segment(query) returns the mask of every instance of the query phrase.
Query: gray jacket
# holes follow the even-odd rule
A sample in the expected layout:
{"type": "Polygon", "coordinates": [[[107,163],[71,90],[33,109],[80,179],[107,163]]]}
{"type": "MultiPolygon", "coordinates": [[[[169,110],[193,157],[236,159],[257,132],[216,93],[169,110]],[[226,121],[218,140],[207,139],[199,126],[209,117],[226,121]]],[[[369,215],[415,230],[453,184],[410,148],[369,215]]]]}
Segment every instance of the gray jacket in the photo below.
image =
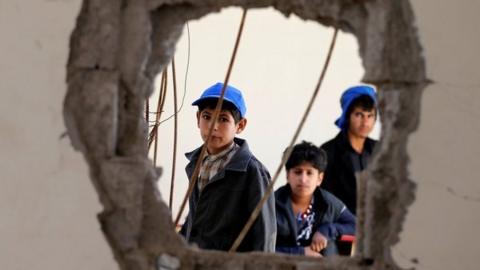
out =
{"type": "MultiPolygon", "coordinates": [[[[240,146],[228,164],[213,177],[200,193],[196,186],[189,199],[190,211],[181,232],[189,242],[196,243],[199,247],[204,249],[229,250],[235,240],[246,223],[253,210],[264,194],[270,182],[270,177],[269,173],[262,163],[256,159],[250,151],[245,140],[235,138],[235,142],[240,146]]],[[[265,203],[260,214],[242,242],[237,251],[259,251],[274,252],[276,235],[275,201],[273,194],[265,203]]],[[[201,150],[201,147],[185,155],[190,161],[186,168],[186,172],[189,179],[192,175],[201,150]]]]}

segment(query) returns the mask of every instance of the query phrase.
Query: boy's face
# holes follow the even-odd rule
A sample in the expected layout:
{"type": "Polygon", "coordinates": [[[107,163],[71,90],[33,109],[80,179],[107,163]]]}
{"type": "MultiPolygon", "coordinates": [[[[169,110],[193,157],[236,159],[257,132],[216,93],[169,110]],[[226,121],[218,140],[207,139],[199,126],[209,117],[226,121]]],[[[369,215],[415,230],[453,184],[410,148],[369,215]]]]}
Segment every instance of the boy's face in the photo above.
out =
{"type": "Polygon", "coordinates": [[[321,172],[317,169],[313,167],[311,163],[307,162],[304,162],[299,165],[289,169],[287,172],[287,180],[289,184],[294,195],[298,197],[308,197],[312,195],[316,188],[322,183],[323,177],[323,172],[321,172]]]}
{"type": "Polygon", "coordinates": [[[367,138],[374,126],[376,118],[376,113],[374,109],[369,111],[364,109],[360,107],[355,107],[352,111],[349,117],[349,122],[348,133],[353,136],[359,138],[367,138]]]}
{"type": "Polygon", "coordinates": [[[206,141],[208,136],[209,129],[212,122],[214,111],[215,110],[207,108],[197,113],[197,124],[200,130],[201,135],[202,139],[207,145],[207,149],[210,154],[216,154],[228,148],[231,144],[236,134],[240,134],[246,126],[246,118],[242,118],[236,125],[234,119],[230,111],[226,110],[222,110],[219,115],[217,121],[214,126],[210,140],[208,142],[206,141]]]}

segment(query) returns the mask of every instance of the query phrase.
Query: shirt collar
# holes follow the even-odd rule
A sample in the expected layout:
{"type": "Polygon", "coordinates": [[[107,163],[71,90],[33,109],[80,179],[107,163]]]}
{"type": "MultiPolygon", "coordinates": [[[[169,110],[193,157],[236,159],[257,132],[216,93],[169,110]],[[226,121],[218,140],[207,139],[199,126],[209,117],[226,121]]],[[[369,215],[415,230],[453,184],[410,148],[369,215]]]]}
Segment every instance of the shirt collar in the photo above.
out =
{"type": "Polygon", "coordinates": [[[204,160],[216,160],[221,158],[228,154],[234,147],[235,146],[235,142],[232,142],[230,146],[226,149],[220,152],[221,153],[213,154],[209,154],[207,150],[207,152],[206,156],[204,160]]]}

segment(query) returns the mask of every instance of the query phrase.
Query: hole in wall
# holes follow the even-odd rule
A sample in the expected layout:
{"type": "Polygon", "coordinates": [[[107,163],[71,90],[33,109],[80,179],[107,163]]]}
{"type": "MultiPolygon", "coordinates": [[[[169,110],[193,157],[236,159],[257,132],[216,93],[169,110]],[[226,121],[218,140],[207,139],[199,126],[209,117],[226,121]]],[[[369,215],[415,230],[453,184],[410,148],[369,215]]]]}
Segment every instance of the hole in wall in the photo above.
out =
{"type": "MultiPolygon", "coordinates": [[[[155,174],[151,165],[147,164],[145,143],[146,133],[143,121],[143,100],[148,95],[152,77],[172,55],[172,47],[182,21],[197,18],[231,4],[222,2],[222,6],[209,6],[204,3],[164,6],[162,1],[132,3],[119,6],[110,2],[101,4],[91,1],[85,1],[71,40],[71,51],[68,66],[68,91],[65,102],[65,122],[74,147],[83,152],[91,170],[91,177],[105,209],[99,219],[121,269],[146,269],[152,262],[151,257],[165,253],[173,254],[183,263],[182,268],[189,269],[196,265],[221,267],[239,261],[247,268],[257,263],[266,263],[272,268],[283,263],[290,265],[308,261],[302,258],[285,259],[270,255],[242,255],[228,256],[213,252],[188,252],[176,239],[165,206],[151,187],[155,174]],[[159,45],[148,41],[150,10],[158,10],[153,27],[153,41],[165,41],[159,45]],[[93,71],[96,64],[100,70],[93,71]],[[148,48],[153,45],[151,55],[148,48]],[[143,65],[148,58],[147,68],[143,65]]],[[[358,40],[365,70],[364,81],[379,86],[382,117],[382,139],[380,148],[364,178],[368,178],[361,204],[359,257],[373,258],[374,264],[392,264],[388,248],[396,242],[406,209],[413,199],[413,187],[407,175],[405,144],[409,133],[416,128],[421,91],[426,84],[424,64],[413,24],[413,16],[408,1],[381,3],[327,1],[309,2],[285,1],[275,3],[276,9],[286,14],[295,13],[305,19],[316,20],[322,24],[339,26],[343,30],[354,32],[358,40]]],[[[328,269],[341,265],[358,266],[358,261],[325,261],[319,264],[328,269]]],[[[247,3],[248,7],[264,7],[275,4],[267,1],[255,4],[247,3]]]]}
{"type": "MultiPolygon", "coordinates": [[[[230,83],[243,91],[247,102],[248,112],[248,127],[239,137],[247,139],[251,150],[259,160],[263,162],[272,175],[280,161],[281,154],[289,142],[301,118],[318,78],[320,68],[325,59],[331,37],[332,29],[310,21],[304,21],[294,15],[287,18],[272,8],[249,10],[245,27],[230,83]]],[[[178,103],[185,103],[179,115],[176,177],[173,207],[173,217],[177,212],[188,186],[185,170],[187,160],[182,153],[195,149],[202,144],[196,124],[196,108],[190,103],[197,98],[205,88],[218,81],[223,81],[242,11],[240,8],[225,8],[219,13],[208,15],[198,21],[189,22],[189,37],[185,28],[177,44],[175,56],[177,75],[178,103]],[[185,74],[187,83],[185,89],[185,74]]],[[[305,140],[320,145],[336,136],[339,130],[333,123],[341,113],[339,99],[344,90],[351,86],[359,83],[364,72],[358,52],[358,43],[353,35],[346,33],[339,33],[331,64],[317,100],[298,141],[305,140]]],[[[158,130],[159,135],[157,165],[162,167],[164,174],[158,185],[161,192],[165,197],[169,197],[172,162],[174,120],[171,118],[161,124],[158,130]]],[[[173,95],[173,83],[169,64],[168,90],[161,121],[174,114],[173,95]]],[[[155,81],[154,92],[149,99],[151,118],[155,115],[162,75],[158,74],[155,81]]],[[[380,121],[378,121],[370,136],[377,140],[380,136],[380,121]]],[[[276,183],[275,190],[287,182],[284,170],[276,183]]],[[[154,153],[153,145],[149,155],[153,161],[154,153]]],[[[182,216],[182,222],[188,212],[188,205],[182,216]]]]}

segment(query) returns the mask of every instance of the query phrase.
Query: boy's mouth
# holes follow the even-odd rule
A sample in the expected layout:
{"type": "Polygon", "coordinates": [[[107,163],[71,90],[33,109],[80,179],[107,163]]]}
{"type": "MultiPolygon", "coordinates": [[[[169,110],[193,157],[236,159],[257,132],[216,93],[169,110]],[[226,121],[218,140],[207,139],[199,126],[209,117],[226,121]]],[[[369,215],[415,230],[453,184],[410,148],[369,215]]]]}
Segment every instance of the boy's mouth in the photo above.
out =
{"type": "Polygon", "coordinates": [[[221,137],[211,135],[213,136],[210,137],[210,141],[216,141],[221,139],[221,137]]]}

